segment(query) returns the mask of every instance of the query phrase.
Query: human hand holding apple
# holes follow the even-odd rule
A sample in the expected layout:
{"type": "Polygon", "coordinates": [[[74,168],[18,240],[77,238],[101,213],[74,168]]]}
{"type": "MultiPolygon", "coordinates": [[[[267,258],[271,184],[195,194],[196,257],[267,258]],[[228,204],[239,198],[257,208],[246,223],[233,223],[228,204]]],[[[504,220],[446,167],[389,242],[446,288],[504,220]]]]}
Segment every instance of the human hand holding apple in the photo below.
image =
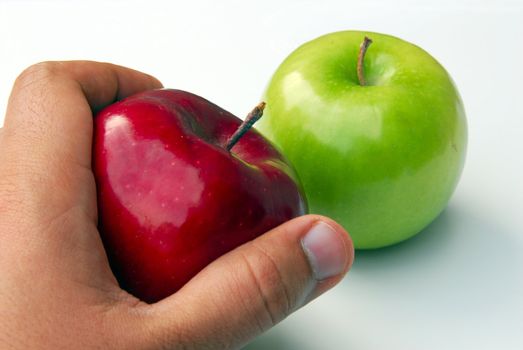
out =
{"type": "MultiPolygon", "coordinates": [[[[40,63],[25,70],[15,82],[7,108],[4,127],[0,129],[0,258],[0,304],[8,306],[0,308],[0,347],[27,349],[40,348],[58,349],[97,348],[147,349],[164,348],[238,348],[339,282],[352,263],[352,247],[346,232],[332,220],[316,215],[306,215],[289,221],[220,257],[188,282],[181,290],[157,303],[147,304],[121,289],[112,273],[97,229],[98,219],[96,189],[92,168],[93,111],[141,91],[160,88],[159,81],[148,75],[115,65],[85,61],[40,63]]],[[[248,138],[258,139],[257,133],[249,132],[248,138]]],[[[154,151],[146,161],[156,160],[154,151]]],[[[282,178],[275,169],[274,179],[282,178]]],[[[173,118],[171,123],[185,125],[173,118]]],[[[122,219],[133,219],[129,213],[122,219]]],[[[122,220],[121,225],[133,224],[122,220]]]]}
{"type": "Polygon", "coordinates": [[[461,99],[449,75],[437,61],[419,47],[388,35],[366,32],[346,31],[325,35],[302,45],[286,58],[274,74],[265,93],[267,104],[266,114],[257,127],[261,132],[277,145],[295,168],[302,182],[311,212],[330,216],[342,224],[351,234],[356,248],[377,248],[400,242],[419,232],[443,210],[457,183],[464,163],[466,146],[466,119],[461,99]],[[371,47],[366,37],[373,39],[371,47]]]}
{"type": "MultiPolygon", "coordinates": [[[[154,346],[195,347],[204,343],[211,346],[239,346],[337,283],[346,272],[352,261],[351,244],[344,232],[335,222],[321,216],[304,216],[286,223],[249,243],[235,249],[211,264],[175,294],[156,304],[146,306],[120,289],[110,272],[96,227],[95,187],[91,170],[91,109],[97,109],[111,102],[115,96],[122,97],[158,86],[158,81],[140,73],[120,67],[90,62],[52,62],[35,66],[23,73],[13,88],[0,138],[0,188],[3,214],[0,218],[3,240],[0,268],[4,277],[0,298],[11,307],[0,309],[0,339],[23,339],[24,346],[73,347],[89,345],[93,347],[117,346],[150,348],[154,346]],[[52,337],[41,337],[42,333],[57,335],[52,337]]],[[[407,152],[410,167],[403,167],[381,155],[387,149],[371,142],[384,134],[401,142],[405,125],[388,124],[397,114],[391,112],[375,115],[378,124],[350,123],[356,130],[368,132],[344,142],[355,144],[351,151],[364,150],[357,145],[372,146],[364,156],[376,156],[394,172],[370,172],[369,195],[378,187],[390,184],[402,189],[403,180],[413,180],[421,197],[434,194],[421,174],[431,175],[436,187],[441,187],[441,175],[451,184],[456,181],[463,157],[465,127],[461,104],[448,77],[434,61],[425,57],[421,61],[429,66],[436,79],[420,73],[414,81],[405,82],[397,95],[419,97],[401,104],[408,113],[408,106],[432,101],[423,92],[428,81],[434,83],[436,102],[455,102],[454,111],[458,114],[440,115],[441,126],[429,117],[419,120],[406,112],[403,122],[420,122],[424,129],[433,128],[439,137],[421,131],[408,133],[411,146],[420,146],[424,137],[429,140],[428,155],[407,152]],[[420,91],[411,95],[407,92],[413,85],[420,91]],[[443,160],[449,162],[449,168],[445,169],[443,160]]],[[[373,72],[388,73],[380,76],[398,82],[397,70],[375,70],[361,59],[369,86],[380,81],[373,72]]],[[[330,166],[331,159],[321,152],[324,141],[312,138],[320,148],[307,150],[325,161],[313,163],[313,169],[330,166]]],[[[298,87],[306,74],[297,70],[285,87],[298,87]]],[[[387,168],[371,162],[375,157],[355,158],[355,165],[377,165],[378,171],[387,168]]],[[[318,108],[314,103],[329,101],[308,94],[311,109],[318,108]]],[[[143,160],[155,162],[164,152],[158,149],[143,160]]],[[[133,225],[131,214],[122,211],[122,225],[133,225]]],[[[130,120],[116,118],[113,127],[133,125],[130,120]]],[[[385,143],[392,149],[410,150],[407,144],[385,143]]],[[[437,112],[453,109],[447,105],[436,104],[431,107],[437,112]]],[[[349,162],[344,167],[352,171],[339,178],[360,173],[349,162]]],[[[377,55],[375,65],[380,62],[399,58],[377,55]]],[[[302,101],[292,94],[283,98],[286,103],[302,101]]],[[[407,53],[416,53],[414,49],[401,45],[407,53]]],[[[314,123],[309,127],[321,129],[322,123],[314,123]]],[[[377,214],[386,208],[378,203],[377,214]]],[[[354,81],[363,81],[351,72],[354,81]]],[[[365,186],[352,193],[365,192],[365,186]]],[[[363,208],[368,209],[370,205],[363,200],[363,208]]],[[[326,123],[319,136],[329,128],[326,123]]],[[[365,110],[363,104],[353,110],[365,110]]],[[[404,199],[412,199],[408,190],[404,199]]],[[[435,199],[444,199],[446,195],[440,194],[435,199]]],[[[379,36],[373,35],[375,46],[379,36]]],[[[326,71],[316,72],[325,77],[326,71]]]]}

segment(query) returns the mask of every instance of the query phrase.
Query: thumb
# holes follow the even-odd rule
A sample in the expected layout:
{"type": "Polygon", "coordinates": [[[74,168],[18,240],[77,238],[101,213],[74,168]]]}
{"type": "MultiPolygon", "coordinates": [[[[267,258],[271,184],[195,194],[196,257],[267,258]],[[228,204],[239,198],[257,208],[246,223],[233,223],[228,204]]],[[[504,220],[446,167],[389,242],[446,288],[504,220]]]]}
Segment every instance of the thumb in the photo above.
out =
{"type": "Polygon", "coordinates": [[[352,242],[341,226],[327,218],[315,215],[307,215],[292,220],[223,256],[211,264],[174,295],[152,306],[144,323],[148,329],[144,334],[158,347],[207,348],[238,348],[257,335],[272,327],[294,311],[332,287],[341,280],[352,264],[354,254],[352,242]]]}

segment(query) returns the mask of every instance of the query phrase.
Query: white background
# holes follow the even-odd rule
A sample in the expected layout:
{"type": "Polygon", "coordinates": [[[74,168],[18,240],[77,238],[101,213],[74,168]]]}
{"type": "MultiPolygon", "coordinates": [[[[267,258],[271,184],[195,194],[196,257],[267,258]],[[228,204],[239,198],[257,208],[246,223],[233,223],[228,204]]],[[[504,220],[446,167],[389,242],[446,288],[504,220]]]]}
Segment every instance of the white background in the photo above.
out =
{"type": "Polygon", "coordinates": [[[451,73],[463,97],[469,122],[469,148],[467,162],[459,187],[445,212],[420,235],[400,245],[376,251],[358,252],[353,269],[340,285],[249,345],[247,349],[488,349],[523,350],[523,164],[523,1],[394,1],[303,1],[174,1],[170,2],[102,1],[77,2],[71,1],[0,1],[0,125],[12,82],[22,69],[35,62],[45,60],[88,59],[113,62],[145,71],[160,78],[165,86],[193,91],[242,117],[257,102],[270,76],[284,57],[300,44],[324,33],[346,29],[361,29],[389,33],[418,44],[436,57],[451,73]]]}

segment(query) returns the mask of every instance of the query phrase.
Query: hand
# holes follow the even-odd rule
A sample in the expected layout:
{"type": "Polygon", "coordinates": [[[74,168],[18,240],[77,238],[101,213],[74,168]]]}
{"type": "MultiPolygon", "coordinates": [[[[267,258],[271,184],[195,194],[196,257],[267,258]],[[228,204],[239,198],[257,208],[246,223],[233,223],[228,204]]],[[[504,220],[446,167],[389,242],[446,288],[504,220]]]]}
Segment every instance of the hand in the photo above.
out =
{"type": "Polygon", "coordinates": [[[98,233],[95,183],[91,168],[92,113],[116,100],[143,90],[162,87],[159,81],[149,75],[114,65],[90,62],[56,62],[37,64],[24,71],[15,83],[8,105],[4,126],[0,134],[0,349],[70,348],[175,349],[235,348],[240,346],[285,318],[289,314],[332,287],[344,276],[353,261],[353,247],[348,235],[340,226],[328,218],[310,215],[297,218],[238,248],[212,263],[177,293],[155,304],[146,304],[120,289],[111,271],[98,233]]]}

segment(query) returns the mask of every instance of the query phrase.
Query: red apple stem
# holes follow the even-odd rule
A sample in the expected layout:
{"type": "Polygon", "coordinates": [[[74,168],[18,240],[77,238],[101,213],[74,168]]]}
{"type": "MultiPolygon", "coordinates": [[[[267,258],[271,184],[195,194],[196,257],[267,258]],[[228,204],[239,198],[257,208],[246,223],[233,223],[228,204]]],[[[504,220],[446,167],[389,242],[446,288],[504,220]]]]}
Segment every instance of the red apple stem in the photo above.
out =
{"type": "Polygon", "coordinates": [[[228,139],[225,147],[227,151],[230,151],[234,146],[249,129],[262,117],[263,113],[266,103],[264,102],[260,102],[247,116],[238,128],[228,139]]]}
{"type": "Polygon", "coordinates": [[[364,74],[364,58],[368,48],[372,42],[372,40],[366,36],[365,36],[363,41],[360,47],[358,58],[357,67],[357,72],[359,83],[362,87],[367,85],[364,74]]]}

